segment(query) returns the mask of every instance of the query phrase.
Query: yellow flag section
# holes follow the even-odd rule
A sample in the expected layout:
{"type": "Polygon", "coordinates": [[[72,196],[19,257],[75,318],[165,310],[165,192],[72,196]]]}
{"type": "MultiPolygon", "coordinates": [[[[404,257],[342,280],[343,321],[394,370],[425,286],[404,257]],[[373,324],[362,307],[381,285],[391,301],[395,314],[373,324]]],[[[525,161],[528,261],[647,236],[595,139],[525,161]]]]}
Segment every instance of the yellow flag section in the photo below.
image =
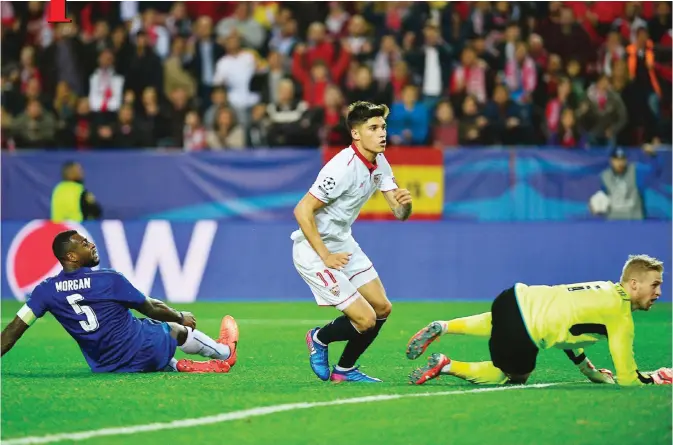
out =
{"type": "MultiPolygon", "coordinates": [[[[386,158],[392,166],[396,182],[400,188],[408,189],[411,193],[413,198],[413,212],[411,218],[417,220],[441,220],[444,200],[444,185],[443,154],[441,150],[430,148],[388,148],[385,153],[386,158]]],[[[377,220],[394,218],[386,201],[381,192],[377,191],[362,209],[359,219],[377,220]]],[[[324,152],[324,162],[328,161],[342,149],[326,148],[324,152]]]]}

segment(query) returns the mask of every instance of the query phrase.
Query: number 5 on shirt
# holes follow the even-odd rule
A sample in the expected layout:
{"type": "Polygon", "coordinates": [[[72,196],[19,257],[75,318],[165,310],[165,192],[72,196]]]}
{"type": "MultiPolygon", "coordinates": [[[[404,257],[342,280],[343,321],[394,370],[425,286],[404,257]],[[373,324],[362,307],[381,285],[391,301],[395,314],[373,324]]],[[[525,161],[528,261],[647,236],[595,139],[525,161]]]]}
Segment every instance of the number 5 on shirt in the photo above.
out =
{"type": "Polygon", "coordinates": [[[79,321],[81,326],[85,332],[92,332],[97,330],[99,326],[97,318],[93,310],[89,306],[83,305],[77,303],[85,298],[79,294],[73,294],[66,297],[67,301],[78,315],[85,314],[88,320],[84,321],[79,321]]]}

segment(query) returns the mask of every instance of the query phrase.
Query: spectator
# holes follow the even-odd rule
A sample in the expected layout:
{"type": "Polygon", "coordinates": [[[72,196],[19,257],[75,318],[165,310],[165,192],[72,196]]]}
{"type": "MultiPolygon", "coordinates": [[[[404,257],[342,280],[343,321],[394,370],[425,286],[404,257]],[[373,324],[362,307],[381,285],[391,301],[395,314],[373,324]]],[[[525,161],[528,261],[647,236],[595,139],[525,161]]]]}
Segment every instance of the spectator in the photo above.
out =
{"type": "Polygon", "coordinates": [[[252,16],[251,3],[245,2],[239,2],[236,7],[233,16],[223,19],[217,24],[216,31],[219,40],[226,41],[231,35],[234,30],[240,37],[244,46],[253,48],[259,50],[265,42],[266,34],[265,30],[252,16]]]}
{"type": "Polygon", "coordinates": [[[8,113],[15,116],[24,110],[25,106],[25,97],[21,95],[19,77],[20,79],[20,72],[18,67],[14,65],[10,65],[10,67],[4,70],[3,76],[0,76],[1,86],[1,103],[8,113]]]}
{"type": "Polygon", "coordinates": [[[586,81],[584,76],[582,73],[582,68],[580,63],[577,59],[573,59],[568,62],[566,70],[566,74],[571,84],[571,88],[573,92],[576,96],[581,97],[584,93],[586,89],[586,81]]]}
{"type": "Polygon", "coordinates": [[[93,34],[90,41],[84,44],[87,55],[84,61],[86,66],[84,71],[89,75],[95,68],[95,62],[99,53],[104,50],[112,47],[113,43],[110,32],[110,28],[108,22],[104,20],[95,21],[93,34]]]}
{"type": "Polygon", "coordinates": [[[529,54],[532,59],[535,63],[539,71],[545,71],[547,67],[549,58],[549,54],[544,47],[544,43],[542,37],[537,34],[531,34],[528,41],[529,47],[529,54]]]}
{"type": "Polygon", "coordinates": [[[160,60],[164,60],[170,53],[170,47],[171,37],[169,32],[164,26],[160,24],[160,19],[155,9],[149,8],[143,12],[142,16],[136,16],[132,22],[130,32],[132,36],[135,36],[137,47],[139,35],[144,37],[145,41],[144,45],[148,48],[151,53],[156,55],[160,60]]]}
{"type": "Polygon", "coordinates": [[[549,137],[557,132],[561,117],[562,114],[565,109],[569,109],[573,110],[577,108],[578,104],[577,105],[578,100],[572,91],[570,81],[566,78],[562,78],[559,83],[557,88],[556,97],[549,100],[545,109],[545,125],[547,132],[547,137],[549,137]]]}
{"type": "Polygon", "coordinates": [[[305,144],[307,139],[307,135],[305,129],[309,124],[306,122],[302,122],[305,113],[308,109],[308,104],[295,98],[294,83],[288,79],[284,79],[279,83],[278,94],[278,101],[268,105],[267,110],[271,125],[269,130],[270,142],[272,146],[301,146],[305,144]]]}
{"type": "Polygon", "coordinates": [[[583,118],[584,123],[583,127],[588,129],[591,143],[593,145],[615,146],[616,138],[625,125],[628,117],[626,108],[620,96],[612,90],[609,79],[606,75],[602,75],[595,84],[590,87],[587,92],[587,100],[584,107],[589,108],[583,118]]]}
{"type": "Polygon", "coordinates": [[[424,103],[418,101],[419,92],[418,87],[411,85],[407,85],[404,90],[402,96],[402,100],[393,104],[388,121],[388,133],[390,142],[395,145],[422,145],[426,143],[429,129],[429,113],[428,109],[424,103]]]}
{"type": "Polygon", "coordinates": [[[184,1],[178,1],[173,3],[169,14],[165,21],[166,28],[174,39],[176,36],[186,36],[191,32],[192,24],[187,12],[187,8],[184,1]]]}
{"type": "Polygon", "coordinates": [[[619,30],[622,37],[626,42],[633,43],[637,40],[637,31],[642,28],[647,28],[647,22],[640,16],[641,8],[638,2],[626,2],[622,17],[616,19],[612,26],[615,29],[619,30]]]}
{"type": "Polygon", "coordinates": [[[57,145],[66,147],[72,144],[71,132],[69,126],[75,115],[77,103],[77,96],[72,91],[66,81],[61,81],[57,86],[55,100],[54,98],[53,108],[55,112],[57,121],[57,136],[56,134],[57,145]]]}
{"type": "Polygon", "coordinates": [[[27,83],[26,88],[24,92],[24,97],[21,104],[26,104],[31,100],[38,100],[42,104],[43,108],[47,109],[51,109],[52,105],[49,101],[48,96],[42,93],[42,91],[39,80],[36,78],[31,78],[27,83]]]}
{"type": "MultiPolygon", "coordinates": [[[[330,82],[330,77],[327,65],[321,60],[316,60],[308,73],[303,67],[299,59],[295,56],[293,66],[293,75],[295,79],[299,84],[303,92],[303,100],[310,106],[323,106],[323,103],[325,91],[330,82]]],[[[300,48],[297,52],[301,53],[304,49],[300,48]]],[[[279,101],[276,95],[275,102],[279,101]]],[[[276,89],[276,94],[280,90],[276,89]]]]}
{"type": "Polygon", "coordinates": [[[170,138],[170,119],[159,103],[159,99],[157,91],[152,87],[147,87],[142,93],[140,112],[138,117],[140,121],[139,126],[146,136],[148,143],[153,146],[163,146],[171,144],[165,139],[170,138]]]}
{"type": "MultiPolygon", "coordinates": [[[[269,50],[278,52],[283,56],[283,60],[290,60],[295,47],[299,41],[297,34],[297,21],[290,16],[277,24],[272,30],[272,37],[269,42],[269,50]]],[[[286,17],[288,10],[286,9],[281,9],[280,17],[286,17]]],[[[287,65],[283,68],[288,69],[287,65]]]]}
{"type": "MultiPolygon", "coordinates": [[[[421,80],[420,84],[422,97],[427,109],[432,110],[442,94],[447,88],[446,82],[449,78],[451,70],[451,48],[441,40],[441,36],[439,28],[430,21],[423,29],[424,41],[423,47],[418,50],[410,52],[406,55],[406,60],[409,66],[421,80]]],[[[473,50],[472,56],[476,57],[473,50]]]]}
{"type": "Polygon", "coordinates": [[[211,101],[212,105],[208,108],[204,114],[204,118],[203,122],[207,130],[212,130],[215,124],[217,113],[219,109],[229,106],[227,98],[227,94],[225,88],[218,87],[213,90],[211,96],[211,101]]]}
{"type": "Polygon", "coordinates": [[[432,143],[435,148],[453,148],[458,146],[459,142],[459,125],[455,118],[454,112],[450,102],[448,101],[440,101],[436,107],[435,116],[435,122],[432,131],[432,143]]]}
{"type": "Polygon", "coordinates": [[[405,28],[405,21],[410,15],[412,8],[408,2],[394,2],[378,4],[376,2],[368,4],[363,10],[362,14],[367,21],[372,24],[379,38],[383,32],[391,32],[397,35],[401,35],[405,32],[410,30],[405,28]]]}
{"type": "Polygon", "coordinates": [[[21,114],[13,121],[12,134],[16,144],[16,148],[47,148],[52,145],[56,131],[56,121],[51,113],[43,110],[42,104],[38,100],[32,99],[28,103],[25,112],[21,114]]]}
{"type": "Polygon", "coordinates": [[[349,21],[347,36],[342,41],[342,47],[347,49],[348,53],[362,61],[369,60],[374,54],[373,43],[367,35],[367,23],[361,15],[354,15],[349,21]]]}
{"type": "Polygon", "coordinates": [[[307,41],[306,45],[297,45],[294,55],[295,60],[294,63],[300,63],[303,68],[314,66],[316,60],[321,59],[327,66],[333,82],[340,83],[350,61],[350,55],[347,46],[338,47],[332,42],[327,39],[325,25],[319,22],[313,22],[308,29],[307,41]]]}
{"type": "Polygon", "coordinates": [[[356,59],[351,59],[348,65],[348,68],[343,80],[342,84],[345,90],[353,90],[356,86],[356,82],[357,74],[359,69],[362,64],[356,59]]]}
{"type": "Polygon", "coordinates": [[[89,102],[88,98],[84,97],[77,100],[76,113],[68,123],[67,125],[68,131],[68,136],[67,140],[73,141],[72,146],[78,150],[86,150],[92,148],[95,144],[95,130],[93,120],[90,111],[89,102]]]}
{"type": "Polygon", "coordinates": [[[278,42],[278,38],[283,34],[283,29],[290,21],[294,21],[296,26],[296,20],[294,20],[292,10],[286,6],[282,6],[277,9],[275,13],[274,22],[270,28],[269,39],[269,48],[277,51],[282,53],[287,56],[288,54],[283,52],[278,48],[273,47],[272,42],[278,42]]]}
{"type": "MultiPolygon", "coordinates": [[[[125,77],[131,60],[133,56],[133,48],[130,42],[126,30],[121,24],[113,30],[111,37],[112,44],[110,48],[114,56],[115,64],[115,71],[125,77]]],[[[97,55],[93,60],[97,60],[97,55]]],[[[91,71],[95,70],[94,66],[91,71]]]]}
{"type": "Polygon", "coordinates": [[[247,130],[246,139],[246,146],[250,148],[255,148],[270,147],[268,133],[270,124],[266,112],[266,106],[263,104],[258,104],[253,107],[251,115],[251,123],[247,130]]]}
{"type": "Polygon", "coordinates": [[[195,81],[184,67],[183,62],[185,54],[185,40],[181,37],[176,37],[173,41],[171,47],[171,53],[166,59],[164,63],[164,92],[166,96],[170,96],[171,92],[177,88],[183,88],[186,92],[189,98],[196,96],[196,85],[195,81]]]}
{"type": "Polygon", "coordinates": [[[112,52],[109,50],[105,50],[99,54],[99,67],[91,76],[89,82],[89,106],[91,111],[104,113],[111,112],[116,112],[122,104],[123,90],[125,79],[116,73],[113,65],[114,61],[112,52]]]}
{"type": "Polygon", "coordinates": [[[572,58],[577,59],[581,66],[588,66],[591,62],[595,60],[596,56],[592,42],[585,30],[576,21],[573,12],[570,8],[564,7],[560,11],[560,16],[558,24],[553,23],[548,26],[540,27],[539,32],[546,43],[548,50],[552,53],[560,55],[565,64],[572,58]]]}
{"type": "MultiPolygon", "coordinates": [[[[287,74],[284,68],[281,54],[272,50],[268,56],[267,61],[268,63],[258,66],[257,70],[251,81],[251,91],[260,95],[262,102],[267,103],[277,102],[276,94],[279,83],[287,74]]],[[[297,80],[306,88],[310,91],[304,91],[305,95],[305,99],[311,97],[311,85],[304,85],[302,81],[306,82],[305,73],[299,72],[301,80],[298,77],[297,80]]]]}
{"type": "Polygon", "coordinates": [[[510,91],[512,100],[520,104],[526,104],[531,102],[532,95],[537,85],[537,72],[536,67],[533,61],[529,56],[527,46],[524,42],[517,42],[516,47],[515,54],[513,59],[509,59],[505,68],[505,78],[507,86],[510,91]]]}
{"type": "Polygon", "coordinates": [[[188,40],[186,51],[187,68],[198,83],[198,96],[202,109],[206,109],[209,105],[211,91],[214,84],[214,79],[216,63],[224,56],[224,50],[213,38],[212,33],[212,19],[207,16],[202,16],[197,19],[194,29],[194,36],[188,40]]]}
{"type": "Polygon", "coordinates": [[[201,120],[197,112],[192,110],[186,114],[185,123],[183,131],[183,147],[185,151],[200,151],[205,149],[208,147],[205,127],[202,125],[201,120]]]}
{"type": "Polygon", "coordinates": [[[327,31],[330,37],[336,40],[338,40],[345,37],[349,22],[350,15],[344,8],[342,3],[335,1],[330,1],[328,4],[328,13],[325,22],[327,31]]]}
{"type": "Polygon", "coordinates": [[[563,77],[562,64],[561,57],[555,54],[551,54],[549,60],[546,71],[541,76],[541,82],[538,83],[538,88],[535,93],[535,97],[534,102],[542,107],[546,102],[549,97],[553,97],[557,94],[557,90],[560,79],[563,77]]]}
{"type": "Polygon", "coordinates": [[[45,49],[41,58],[40,73],[43,83],[43,91],[50,96],[54,96],[57,83],[65,80],[78,96],[86,93],[84,74],[84,69],[88,66],[85,59],[87,53],[83,43],[77,35],[78,29],[74,23],[61,23],[54,26],[54,40],[45,49]]]}
{"type": "Polygon", "coordinates": [[[671,8],[670,2],[664,1],[658,1],[656,8],[656,16],[650,20],[647,25],[651,39],[655,42],[660,42],[665,35],[672,29],[671,8]]]}
{"type": "Polygon", "coordinates": [[[661,94],[661,87],[655,71],[653,43],[650,39],[646,28],[641,28],[637,30],[635,42],[626,48],[629,77],[632,82],[631,102],[627,101],[627,107],[630,112],[631,124],[635,127],[637,134],[635,141],[637,145],[650,140],[656,132],[659,116],[659,109],[661,94]]]}
{"type": "Polygon", "coordinates": [[[241,126],[237,123],[235,113],[229,108],[224,108],[218,109],[214,130],[207,132],[207,145],[212,150],[216,150],[231,149],[240,150],[244,149],[246,141],[245,138],[245,132],[241,126]]]}
{"type": "Polygon", "coordinates": [[[491,3],[483,1],[481,2],[475,2],[469,21],[471,25],[468,32],[471,36],[485,36],[492,27],[492,18],[491,3]]]}
{"type": "Polygon", "coordinates": [[[45,24],[44,3],[39,1],[29,1],[27,16],[24,20],[21,20],[20,26],[21,28],[20,33],[25,36],[25,42],[29,45],[40,45],[44,42],[45,24]]]}
{"type": "Polygon", "coordinates": [[[601,50],[599,58],[599,72],[606,74],[607,76],[611,76],[613,64],[618,60],[624,59],[625,55],[625,50],[621,43],[621,39],[619,33],[615,32],[610,32],[607,37],[606,41],[601,50]]]}
{"type": "Polygon", "coordinates": [[[3,66],[8,63],[15,63],[19,61],[21,49],[23,45],[30,45],[24,38],[25,36],[19,32],[22,24],[17,21],[13,16],[13,6],[9,1],[0,3],[2,19],[2,26],[0,26],[0,53],[3,59],[3,66]]]}
{"type": "Polygon", "coordinates": [[[167,118],[168,122],[169,130],[170,145],[174,147],[184,147],[183,136],[183,128],[187,113],[192,110],[192,106],[184,89],[178,88],[174,90],[169,98],[170,104],[169,110],[167,118]]]}
{"type": "Polygon", "coordinates": [[[279,5],[277,1],[265,1],[261,2],[255,2],[252,14],[255,20],[263,26],[265,30],[270,29],[274,22],[276,14],[279,9],[279,5]]]}
{"type": "Polygon", "coordinates": [[[486,67],[484,62],[477,59],[473,48],[465,48],[462,53],[461,60],[461,64],[456,67],[452,75],[450,89],[450,93],[454,102],[463,102],[465,96],[472,96],[480,103],[484,103],[487,97],[486,82],[486,67]]]}
{"type": "Polygon", "coordinates": [[[573,110],[569,108],[565,108],[561,115],[560,122],[556,130],[551,134],[547,144],[553,146],[567,148],[586,148],[588,145],[579,125],[577,124],[573,110]]]}
{"type": "Polygon", "coordinates": [[[136,39],[135,50],[129,61],[130,65],[126,72],[124,88],[132,90],[139,98],[144,89],[149,86],[153,87],[158,91],[163,91],[163,69],[160,58],[149,45],[149,39],[146,31],[142,30],[136,34],[136,39]]]}
{"type": "Polygon", "coordinates": [[[526,144],[529,142],[527,135],[528,126],[521,106],[512,100],[506,86],[499,85],[494,89],[493,98],[486,106],[483,113],[488,122],[487,131],[488,136],[491,142],[495,144],[509,145],[526,144]]]}
{"type": "Polygon", "coordinates": [[[124,105],[119,110],[117,123],[113,126],[112,146],[108,148],[116,148],[120,149],[127,148],[142,148],[147,146],[147,135],[144,131],[138,120],[134,120],[134,108],[128,105],[124,105]]]}
{"type": "Polygon", "coordinates": [[[393,35],[384,35],[381,41],[380,47],[373,60],[373,76],[380,85],[385,85],[391,81],[393,67],[397,63],[402,60],[402,53],[395,40],[393,35]]]}
{"type": "Polygon", "coordinates": [[[20,92],[25,93],[29,81],[35,79],[41,87],[41,76],[39,71],[35,65],[35,49],[31,46],[26,46],[21,50],[20,63],[20,92]]]}
{"type": "Polygon", "coordinates": [[[385,104],[389,106],[392,102],[392,92],[389,87],[389,85],[386,85],[385,90],[381,91],[378,84],[374,83],[371,69],[365,65],[361,65],[358,69],[355,81],[355,87],[346,91],[348,103],[353,103],[357,101],[366,101],[378,104],[385,104]]]}
{"type": "Polygon", "coordinates": [[[515,23],[510,23],[505,30],[504,41],[498,45],[499,60],[497,67],[499,69],[505,70],[510,62],[514,62],[516,58],[517,43],[520,43],[521,35],[520,27],[515,23]]]}
{"type": "Polygon", "coordinates": [[[484,141],[483,131],[488,123],[484,117],[479,115],[478,104],[477,100],[472,96],[467,95],[463,101],[462,106],[462,115],[459,124],[459,139],[460,145],[469,146],[482,145],[484,141]]]}
{"type": "Polygon", "coordinates": [[[409,74],[408,65],[403,60],[399,60],[401,61],[396,62],[393,68],[393,72],[390,80],[390,84],[393,96],[391,101],[398,101],[402,100],[402,93],[404,89],[407,85],[411,83],[409,74]]]}
{"type": "Polygon", "coordinates": [[[324,144],[328,146],[335,146],[339,147],[348,145],[350,142],[350,133],[346,125],[344,118],[344,110],[346,110],[346,104],[343,96],[339,88],[334,85],[329,85],[325,92],[325,105],[322,111],[319,124],[323,133],[321,138],[324,144]]]}
{"type": "MultiPolygon", "coordinates": [[[[486,40],[480,36],[476,36],[470,43],[470,47],[474,50],[476,58],[485,62],[486,66],[493,67],[499,66],[499,61],[497,57],[487,45],[486,40]]],[[[491,82],[490,73],[488,73],[487,81],[487,85],[491,82]]]]}
{"type": "Polygon", "coordinates": [[[250,88],[251,80],[255,73],[257,64],[254,56],[251,52],[242,50],[240,37],[234,32],[226,38],[225,46],[226,54],[217,63],[213,80],[213,85],[220,86],[224,86],[227,90],[229,102],[237,115],[238,121],[245,125],[247,120],[247,115],[249,108],[259,102],[259,94],[251,92],[250,88]]]}

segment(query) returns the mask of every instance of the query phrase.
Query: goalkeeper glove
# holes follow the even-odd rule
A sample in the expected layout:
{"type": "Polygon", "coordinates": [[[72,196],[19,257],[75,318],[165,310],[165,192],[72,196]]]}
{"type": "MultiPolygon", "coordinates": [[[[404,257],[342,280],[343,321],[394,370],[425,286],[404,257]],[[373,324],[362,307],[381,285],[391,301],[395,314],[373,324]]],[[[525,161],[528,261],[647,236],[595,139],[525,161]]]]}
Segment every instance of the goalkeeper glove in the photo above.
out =
{"type": "Polygon", "coordinates": [[[655,384],[659,385],[666,384],[673,384],[673,370],[670,368],[661,368],[656,371],[649,376],[653,379],[655,384]]]}
{"type": "Polygon", "coordinates": [[[615,384],[613,374],[610,370],[606,369],[596,369],[589,359],[585,358],[581,363],[577,365],[580,371],[591,381],[595,383],[600,383],[615,384]]]}

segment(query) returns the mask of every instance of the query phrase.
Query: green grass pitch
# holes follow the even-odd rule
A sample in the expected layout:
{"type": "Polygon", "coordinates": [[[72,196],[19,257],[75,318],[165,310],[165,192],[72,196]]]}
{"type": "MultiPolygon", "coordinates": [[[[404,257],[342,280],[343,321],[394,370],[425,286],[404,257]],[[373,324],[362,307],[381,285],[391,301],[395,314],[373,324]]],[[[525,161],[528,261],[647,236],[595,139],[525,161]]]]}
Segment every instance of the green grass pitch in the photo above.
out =
{"type": "MultiPolygon", "coordinates": [[[[239,320],[241,335],[238,364],[228,375],[203,375],[168,373],[136,375],[92,375],[74,342],[50,315],[35,323],[2,362],[2,440],[6,440],[172,421],[297,402],[321,402],[375,395],[402,395],[444,391],[473,391],[478,387],[446,376],[420,387],[407,384],[407,374],[422,361],[408,361],[403,353],[409,337],[429,321],[473,314],[488,310],[488,303],[396,303],[391,318],[372,347],[361,359],[362,370],[385,380],[382,384],[334,384],[319,381],[309,369],[304,338],[307,329],[335,316],[338,312],[308,303],[199,303],[179,307],[194,312],[201,330],[216,337],[221,316],[230,313],[239,320]]],[[[672,442],[671,387],[653,387],[626,389],[588,383],[560,350],[542,352],[530,384],[568,382],[557,386],[488,392],[470,392],[429,397],[409,397],[293,410],[205,425],[90,438],[83,444],[165,444],[169,443],[294,444],[348,443],[357,444],[592,444],[629,444],[668,445],[672,442]]],[[[636,358],[642,371],[671,365],[671,304],[657,304],[650,313],[636,313],[636,358]]],[[[427,352],[441,351],[460,360],[483,360],[489,358],[486,339],[445,336],[427,352]]],[[[605,342],[586,351],[596,366],[613,368],[605,342]]],[[[20,304],[14,302],[2,302],[2,326],[12,319],[20,304]]],[[[332,346],[330,357],[335,363],[343,345],[332,346]]]]}

